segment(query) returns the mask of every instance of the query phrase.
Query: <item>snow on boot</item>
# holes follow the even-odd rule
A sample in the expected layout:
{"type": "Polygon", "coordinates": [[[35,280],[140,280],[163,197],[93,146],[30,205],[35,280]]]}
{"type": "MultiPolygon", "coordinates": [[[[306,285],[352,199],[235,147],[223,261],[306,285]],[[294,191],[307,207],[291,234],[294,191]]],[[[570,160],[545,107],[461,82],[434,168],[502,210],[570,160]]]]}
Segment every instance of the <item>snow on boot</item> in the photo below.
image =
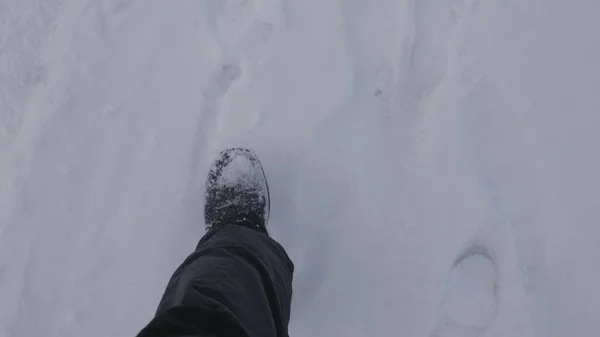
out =
{"type": "Polygon", "coordinates": [[[448,282],[440,317],[431,337],[482,337],[495,318],[497,311],[496,288],[496,274],[494,265],[486,250],[482,247],[475,246],[460,256],[455,263],[448,282]]]}
{"type": "Polygon", "coordinates": [[[239,148],[232,148],[221,152],[219,158],[215,160],[210,169],[206,186],[205,222],[207,231],[221,226],[233,224],[250,227],[267,233],[266,226],[268,220],[270,208],[270,199],[267,181],[261,164],[256,154],[247,149],[239,148]]]}

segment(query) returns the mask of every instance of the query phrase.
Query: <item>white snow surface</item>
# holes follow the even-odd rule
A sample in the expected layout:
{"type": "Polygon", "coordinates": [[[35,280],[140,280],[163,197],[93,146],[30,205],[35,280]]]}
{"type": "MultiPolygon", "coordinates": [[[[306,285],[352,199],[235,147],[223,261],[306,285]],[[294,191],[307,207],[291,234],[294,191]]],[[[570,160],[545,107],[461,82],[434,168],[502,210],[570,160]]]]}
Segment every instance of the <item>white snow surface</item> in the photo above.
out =
{"type": "MultiPolygon", "coordinates": [[[[237,187],[242,190],[250,190],[259,192],[262,197],[267,197],[267,189],[265,188],[265,177],[259,163],[241,151],[234,150],[232,156],[231,161],[227,163],[227,165],[221,168],[221,174],[218,178],[214,180],[215,184],[219,186],[237,187]]],[[[216,162],[213,162],[212,170],[217,171],[216,162]]]]}
{"type": "Polygon", "coordinates": [[[497,314],[482,336],[598,336],[600,311],[600,178],[600,94],[600,2],[595,0],[115,0],[0,0],[0,336],[133,336],[150,320],[173,270],[193,249],[203,233],[203,186],[210,161],[225,147],[240,146],[255,149],[263,164],[272,190],[270,232],[287,249],[296,266],[290,336],[431,336],[440,312],[455,259],[473,244],[488,249],[497,275],[497,314]]]}

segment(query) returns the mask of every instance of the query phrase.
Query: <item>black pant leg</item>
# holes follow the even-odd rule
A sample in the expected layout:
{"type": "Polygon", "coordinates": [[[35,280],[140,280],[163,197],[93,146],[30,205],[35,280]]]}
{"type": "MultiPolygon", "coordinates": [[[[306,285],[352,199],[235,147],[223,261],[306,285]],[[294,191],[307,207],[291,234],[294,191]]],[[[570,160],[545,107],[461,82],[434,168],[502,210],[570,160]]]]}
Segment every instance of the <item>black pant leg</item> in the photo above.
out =
{"type": "Polygon", "coordinates": [[[197,248],[176,271],[170,281],[158,309],[155,317],[137,337],[162,336],[276,337],[287,337],[291,303],[293,265],[282,246],[265,234],[257,230],[236,225],[228,225],[206,234],[199,243],[197,248]]]}

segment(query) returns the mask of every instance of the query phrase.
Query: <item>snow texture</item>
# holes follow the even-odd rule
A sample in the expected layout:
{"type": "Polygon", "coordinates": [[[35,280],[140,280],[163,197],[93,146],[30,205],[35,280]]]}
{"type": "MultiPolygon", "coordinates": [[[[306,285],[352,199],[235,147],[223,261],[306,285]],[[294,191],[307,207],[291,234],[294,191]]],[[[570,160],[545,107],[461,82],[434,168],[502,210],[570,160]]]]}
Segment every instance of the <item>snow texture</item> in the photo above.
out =
{"type": "MultiPolygon", "coordinates": [[[[240,187],[241,189],[262,191],[266,192],[266,188],[262,188],[265,184],[265,180],[263,171],[257,161],[252,161],[243,151],[234,151],[232,158],[222,169],[220,176],[216,179],[215,184],[230,187],[240,187]]],[[[216,166],[213,170],[217,170],[216,166]]]]}
{"type": "MultiPolygon", "coordinates": [[[[485,247],[496,275],[495,316],[482,336],[565,337],[598,335],[600,296],[599,194],[600,56],[600,2],[592,0],[369,0],[143,0],[1,0],[0,5],[0,336],[133,336],[150,320],[172,272],[193,249],[203,233],[203,187],[211,160],[224,148],[241,146],[254,149],[263,163],[271,191],[270,233],[285,246],[296,265],[291,336],[431,336],[443,316],[457,258],[471,247],[485,247]]],[[[482,270],[464,282],[476,284],[491,274],[482,270]]]]}

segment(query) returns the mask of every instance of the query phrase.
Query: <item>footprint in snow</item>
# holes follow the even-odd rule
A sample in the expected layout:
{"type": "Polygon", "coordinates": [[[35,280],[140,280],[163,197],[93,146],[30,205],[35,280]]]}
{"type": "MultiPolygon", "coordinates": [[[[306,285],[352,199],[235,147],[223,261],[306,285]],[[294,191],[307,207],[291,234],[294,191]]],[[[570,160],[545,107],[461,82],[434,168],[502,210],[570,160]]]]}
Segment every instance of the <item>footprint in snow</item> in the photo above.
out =
{"type": "Polygon", "coordinates": [[[493,262],[485,248],[476,246],[468,250],[457,259],[451,271],[437,324],[430,337],[481,337],[492,323],[496,316],[497,308],[496,290],[497,286],[497,277],[493,262]]]}

